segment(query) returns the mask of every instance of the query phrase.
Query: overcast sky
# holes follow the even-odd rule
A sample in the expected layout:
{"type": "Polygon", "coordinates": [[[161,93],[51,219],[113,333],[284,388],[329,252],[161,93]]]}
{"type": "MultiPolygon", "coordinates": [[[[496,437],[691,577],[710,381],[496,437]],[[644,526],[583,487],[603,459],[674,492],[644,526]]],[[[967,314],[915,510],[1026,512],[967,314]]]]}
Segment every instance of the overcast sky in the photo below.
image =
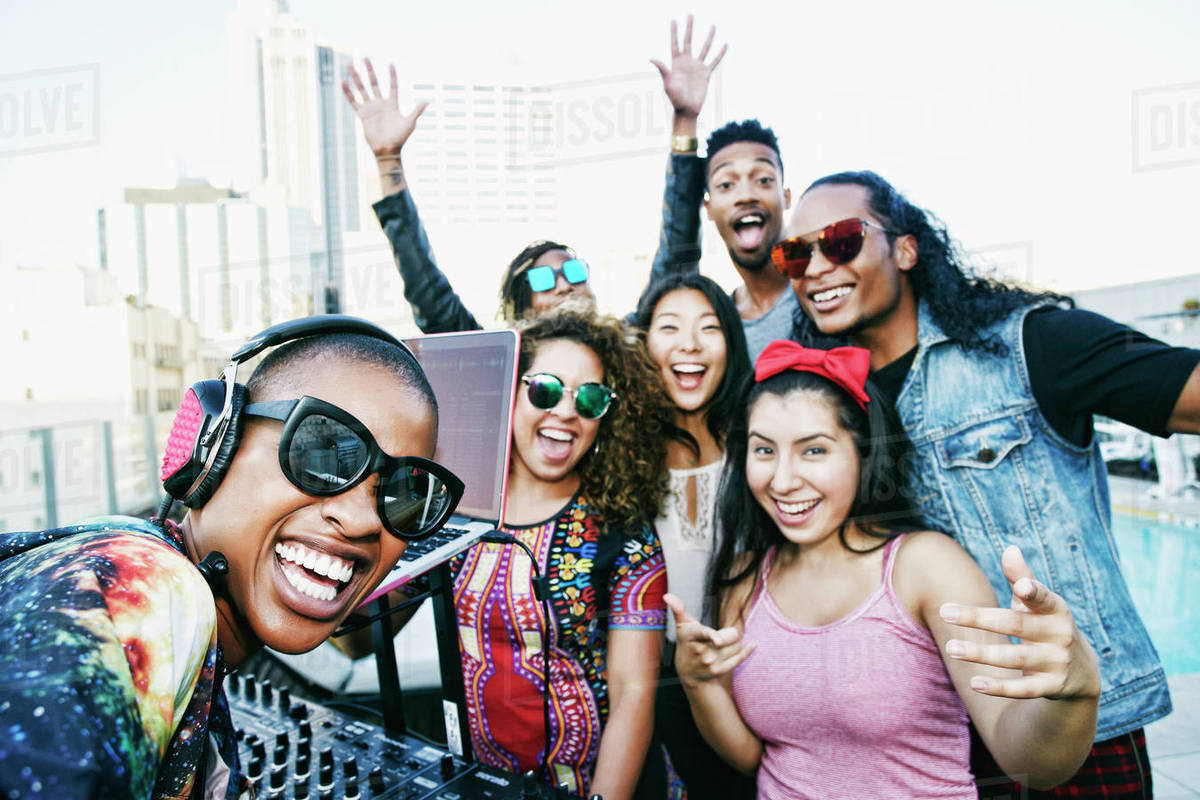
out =
{"type": "MultiPolygon", "coordinates": [[[[700,26],[718,25],[718,41],[730,44],[717,89],[723,119],[758,116],[780,133],[788,182],[797,193],[819,174],[871,167],[944,218],[967,247],[1033,254],[1024,268],[1037,284],[1069,289],[1199,272],[1195,248],[1200,162],[1200,9],[1196,2],[931,2],[698,2],[688,6],[629,0],[594,3],[435,3],[296,0],[290,10],[324,40],[355,53],[397,62],[403,81],[533,84],[604,80],[640,72],[654,86],[649,57],[667,58],[668,21],[693,10],[700,26]]],[[[220,185],[227,170],[221,114],[226,81],[224,29],[233,1],[145,4],[119,0],[103,3],[1,0],[0,52],[0,264],[96,263],[95,211],[129,185],[170,185],[181,167],[220,185]],[[28,88],[56,85],[40,69],[99,78],[97,98],[62,96],[76,127],[94,122],[94,136],[63,149],[28,152],[43,140],[10,124],[28,88]]],[[[556,235],[593,246],[626,234],[653,241],[661,192],[663,156],[631,156],[559,171],[560,201],[581,212],[563,215],[566,231],[514,231],[514,241],[556,235]]]]}

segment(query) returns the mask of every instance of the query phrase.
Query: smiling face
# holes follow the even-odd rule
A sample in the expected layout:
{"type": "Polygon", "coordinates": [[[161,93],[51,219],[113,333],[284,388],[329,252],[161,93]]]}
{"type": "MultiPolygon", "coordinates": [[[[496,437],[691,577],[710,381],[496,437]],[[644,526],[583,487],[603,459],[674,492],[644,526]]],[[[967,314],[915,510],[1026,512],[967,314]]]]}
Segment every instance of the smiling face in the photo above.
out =
{"type": "MultiPolygon", "coordinates": [[[[531,292],[530,307],[533,314],[540,314],[552,309],[568,298],[577,297],[594,298],[589,281],[571,285],[561,273],[556,276],[556,284],[553,289],[541,292],[531,292]]],[[[546,265],[559,270],[564,262],[573,258],[571,254],[563,250],[550,250],[538,257],[530,268],[546,265]]],[[[526,280],[523,276],[520,280],[526,280]]]]}
{"type": "Polygon", "coordinates": [[[587,419],[577,414],[573,391],[585,383],[604,383],[604,372],[601,360],[591,348],[572,340],[552,339],[541,343],[524,375],[547,373],[560,378],[566,390],[556,406],[550,409],[540,409],[534,406],[524,386],[518,392],[513,419],[513,449],[512,470],[538,482],[555,483],[566,480],[578,480],[573,470],[594,443],[601,423],[601,419],[587,419]]]}
{"type": "Polygon", "coordinates": [[[737,266],[750,271],[758,271],[770,263],[769,256],[771,246],[779,240],[784,220],[783,213],[790,203],[790,194],[782,186],[782,172],[777,153],[767,145],[750,141],[728,144],[709,157],[706,205],[707,215],[715,224],[728,249],[731,258],[737,266]]]}
{"type": "Polygon", "coordinates": [[[726,362],[726,340],[716,313],[704,293],[693,288],[682,288],[665,294],[656,305],[646,335],[647,348],[651,357],[658,366],[661,378],[669,396],[680,411],[685,414],[701,411],[712,398],[725,374],[726,362]]]}
{"type": "MultiPolygon", "coordinates": [[[[329,637],[338,624],[380,583],[402,554],[407,544],[382,528],[376,505],[374,475],[343,494],[313,497],[298,490],[281,472],[278,450],[284,423],[249,417],[235,457],[212,499],[186,517],[183,528],[196,558],[218,549],[230,561],[224,592],[218,592],[219,634],[227,658],[234,662],[253,651],[259,642],[282,652],[295,653],[312,649],[329,637]]],[[[390,455],[432,457],[436,440],[435,416],[430,405],[399,378],[379,367],[327,358],[283,376],[264,387],[256,401],[293,399],[307,394],[340,407],[366,425],[382,450],[390,455]]]]}
{"type": "Polygon", "coordinates": [[[832,535],[835,545],[837,530],[846,519],[855,500],[860,470],[858,450],[851,434],[839,424],[835,408],[816,392],[800,390],[781,395],[765,393],[754,402],[748,417],[748,443],[745,472],[751,493],[787,540],[802,547],[815,547],[827,542],[832,535]]]}
{"type": "Polygon", "coordinates": [[[916,264],[915,240],[910,236],[899,236],[891,243],[882,229],[887,227],[869,207],[869,191],[864,187],[851,184],[825,184],[810,190],[800,198],[787,228],[786,238],[800,236],[813,243],[824,227],[844,219],[859,217],[875,224],[864,226],[865,236],[860,253],[847,264],[833,264],[816,246],[804,276],[791,282],[804,311],[823,334],[848,336],[853,341],[871,345],[862,338],[877,330],[885,330],[909,321],[915,326],[915,302],[905,273],[916,264]]]}

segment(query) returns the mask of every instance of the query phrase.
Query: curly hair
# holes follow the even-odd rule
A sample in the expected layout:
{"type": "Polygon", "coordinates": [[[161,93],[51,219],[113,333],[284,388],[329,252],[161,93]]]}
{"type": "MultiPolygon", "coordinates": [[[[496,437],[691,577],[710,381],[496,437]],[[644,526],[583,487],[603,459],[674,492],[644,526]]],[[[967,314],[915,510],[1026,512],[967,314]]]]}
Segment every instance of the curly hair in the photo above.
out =
{"type": "Polygon", "coordinates": [[[706,152],[709,159],[721,149],[731,144],[739,142],[754,142],[765,145],[775,152],[780,167],[781,175],[783,169],[781,156],[776,135],[771,128],[763,126],[757,119],[748,119],[741,122],[730,122],[714,130],[709,136],[706,143],[706,152]]]}
{"type": "Polygon", "coordinates": [[[527,280],[519,280],[543,254],[551,251],[561,250],[569,254],[572,259],[577,257],[574,251],[567,245],[548,240],[537,240],[526,246],[510,263],[503,274],[499,295],[502,303],[501,314],[506,324],[511,325],[526,315],[532,304],[532,291],[527,280]]]}
{"type": "Polygon", "coordinates": [[[604,383],[616,392],[616,398],[597,431],[598,452],[588,452],[576,467],[581,479],[581,495],[603,523],[623,526],[632,532],[654,519],[667,490],[666,439],[676,410],[664,391],[654,365],[637,336],[625,328],[617,318],[594,314],[580,304],[569,302],[516,326],[522,337],[518,371],[525,374],[541,344],[552,340],[568,340],[582,344],[597,354],[604,369],[604,383]]]}
{"type": "MultiPolygon", "coordinates": [[[[944,223],[931,212],[914,205],[882,177],[871,171],[853,171],[824,176],[815,181],[805,190],[805,194],[822,185],[853,185],[868,190],[870,209],[892,233],[887,234],[890,245],[898,235],[913,235],[917,241],[918,261],[907,275],[916,299],[924,301],[937,324],[947,335],[967,349],[1003,356],[1008,348],[993,336],[984,336],[982,332],[1020,307],[1049,301],[1070,307],[1074,303],[1069,297],[1046,291],[1032,291],[976,274],[958,242],[951,238],[944,223]]],[[[836,341],[820,333],[799,307],[793,317],[793,339],[811,346],[828,346],[836,341]]]]}

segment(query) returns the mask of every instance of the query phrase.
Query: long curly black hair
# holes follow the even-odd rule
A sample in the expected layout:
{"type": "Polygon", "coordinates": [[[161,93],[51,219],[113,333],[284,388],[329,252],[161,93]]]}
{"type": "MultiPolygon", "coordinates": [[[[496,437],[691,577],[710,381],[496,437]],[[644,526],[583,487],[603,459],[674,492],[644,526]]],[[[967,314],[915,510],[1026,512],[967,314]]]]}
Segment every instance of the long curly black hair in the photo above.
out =
{"type": "MultiPolygon", "coordinates": [[[[948,336],[967,349],[1002,355],[1008,349],[998,338],[982,335],[991,325],[1023,306],[1049,301],[1068,307],[1074,306],[1070,298],[1053,292],[1029,290],[976,274],[958,242],[951,238],[944,223],[931,212],[914,205],[882,177],[871,171],[849,171],[830,175],[817,179],[805,190],[805,194],[822,185],[856,185],[868,190],[870,209],[892,233],[888,234],[889,244],[899,235],[912,235],[917,239],[918,263],[907,273],[915,298],[924,301],[936,322],[948,336]]],[[[793,338],[809,346],[827,347],[844,342],[821,333],[799,307],[793,317],[793,338]]]]}
{"type": "Polygon", "coordinates": [[[603,365],[605,384],[616,392],[616,399],[601,421],[597,436],[598,452],[587,453],[575,468],[581,479],[580,491],[592,511],[606,524],[615,524],[633,532],[654,519],[667,489],[666,439],[673,428],[674,406],[666,394],[656,368],[636,333],[625,328],[618,319],[594,313],[586,303],[568,301],[551,310],[516,324],[522,340],[518,367],[519,374],[526,373],[540,345],[551,340],[571,340],[594,351],[603,365]]]}

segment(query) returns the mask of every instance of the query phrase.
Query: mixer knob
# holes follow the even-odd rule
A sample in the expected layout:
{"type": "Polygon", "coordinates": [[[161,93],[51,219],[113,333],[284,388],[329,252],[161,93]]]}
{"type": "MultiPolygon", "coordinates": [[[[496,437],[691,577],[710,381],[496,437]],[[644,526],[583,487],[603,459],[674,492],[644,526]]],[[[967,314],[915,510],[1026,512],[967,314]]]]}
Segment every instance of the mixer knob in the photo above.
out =
{"type": "Polygon", "coordinates": [[[243,693],[246,700],[253,702],[257,700],[257,684],[252,673],[245,676],[243,693]]]}
{"type": "Polygon", "coordinates": [[[265,761],[266,758],[265,745],[261,740],[256,740],[251,743],[251,757],[260,761],[265,761]]]}
{"type": "Polygon", "coordinates": [[[331,748],[325,748],[320,751],[319,758],[319,766],[318,789],[322,791],[331,790],[334,782],[333,773],[333,754],[331,748]]]}
{"type": "Polygon", "coordinates": [[[343,765],[344,776],[347,780],[356,779],[358,775],[357,764],[355,756],[351,755],[346,760],[343,765]]]}
{"type": "Polygon", "coordinates": [[[252,757],[247,768],[247,777],[252,781],[256,781],[262,777],[263,771],[263,763],[261,758],[256,757],[252,757]]]}
{"type": "Polygon", "coordinates": [[[279,687],[278,696],[279,700],[278,704],[280,709],[285,712],[289,712],[291,705],[291,700],[289,687],[279,687]]]}
{"type": "Polygon", "coordinates": [[[288,756],[288,748],[286,744],[277,744],[274,749],[273,753],[272,762],[275,767],[279,767],[286,764],[288,756]]]}
{"type": "Polygon", "coordinates": [[[260,685],[261,693],[261,700],[263,705],[268,705],[271,703],[273,696],[272,692],[273,692],[271,681],[268,679],[262,681],[260,685]]]}
{"type": "Polygon", "coordinates": [[[440,773],[444,781],[453,777],[455,772],[455,765],[453,756],[449,754],[446,754],[442,756],[440,764],[440,773]]]}
{"type": "Polygon", "coordinates": [[[539,786],[535,772],[531,770],[523,773],[522,783],[523,787],[521,796],[522,800],[537,800],[540,795],[539,786]]]}
{"type": "Polygon", "coordinates": [[[309,710],[306,704],[301,702],[293,705],[290,710],[289,713],[292,719],[299,720],[305,720],[309,715],[309,710]]]}
{"type": "Polygon", "coordinates": [[[309,791],[307,775],[304,777],[297,776],[294,781],[293,796],[296,800],[307,800],[309,791]]]}
{"type": "Polygon", "coordinates": [[[308,751],[298,753],[296,760],[295,774],[298,779],[302,777],[307,780],[310,773],[310,755],[308,751]]]}
{"type": "Polygon", "coordinates": [[[299,734],[302,738],[311,739],[312,733],[311,723],[307,720],[302,720],[299,725],[299,734]]]}

